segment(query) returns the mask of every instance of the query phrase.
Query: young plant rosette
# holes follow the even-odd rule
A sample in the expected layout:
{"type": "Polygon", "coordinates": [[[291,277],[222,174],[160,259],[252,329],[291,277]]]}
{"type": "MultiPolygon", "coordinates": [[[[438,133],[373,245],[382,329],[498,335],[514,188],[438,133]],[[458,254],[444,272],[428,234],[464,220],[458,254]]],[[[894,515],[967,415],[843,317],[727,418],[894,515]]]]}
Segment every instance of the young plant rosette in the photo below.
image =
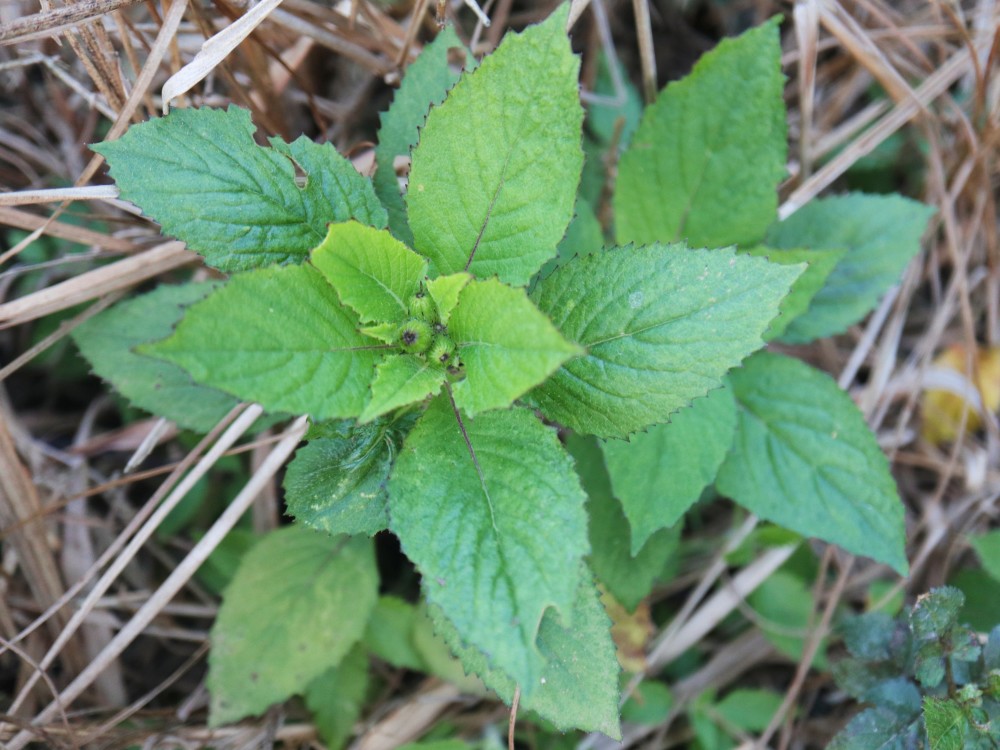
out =
{"type": "MultiPolygon", "coordinates": [[[[738,42],[767,74],[766,138],[770,144],[748,207],[691,216],[715,232],[699,250],[673,240],[698,234],[657,227],[657,201],[666,215],[676,194],[658,194],[659,176],[628,206],[621,197],[643,179],[638,144],[623,160],[624,182],[615,199],[623,245],[559,259],[554,271],[538,273],[554,256],[571,222],[583,165],[577,60],[566,36],[567,6],[542,23],[507,37],[494,53],[456,81],[446,53],[459,42],[449,29],[412,66],[381,129],[374,186],[328,145],[271,139],[269,148],[256,146],[248,112],[188,109],[134,127],[120,140],[98,144],[123,195],[230,278],[224,283],[166,287],[131,303],[138,329],[119,338],[137,349],[120,355],[148,369],[141,384],[109,376],[133,401],[202,430],[237,399],[260,403],[269,413],[308,414],[314,424],[285,477],[287,509],[300,523],[341,537],[336,542],[292,528],[272,534],[249,553],[225,598],[214,632],[209,679],[214,724],[261,711],[334,671],[347,668],[377,608],[382,607],[369,536],[390,529],[422,575],[427,616],[464,665],[509,703],[519,687],[522,705],[557,725],[619,735],[619,666],[594,577],[605,528],[629,536],[628,525],[589,523],[604,507],[580,485],[602,450],[567,453],[557,428],[607,440],[604,457],[632,529],[631,555],[644,554],[712,479],[737,431],[737,405],[783,366],[762,358],[730,384],[723,378],[778,330],[806,309],[827,275],[802,288],[806,258],[792,254],[772,263],[755,247],[774,218],[776,185],[785,164],[777,27],[770,23],[738,42]],[[720,431],[709,470],[679,512],[637,501],[620,468],[642,460],[645,439],[695,413],[720,431]],[[414,145],[405,203],[390,165],[414,145]],[[263,608],[246,603],[285,580],[283,605],[263,608]],[[191,415],[151,393],[151,378],[160,393],[182,393],[199,407],[191,415]],[[249,679],[268,668],[284,676],[270,681],[249,679]],[[260,633],[268,626],[273,646],[261,654],[260,633]],[[741,230],[731,237],[721,230],[735,221],[741,230]]],[[[876,533],[898,544],[899,506],[891,488],[876,510],[890,518],[876,533]]],[[[77,339],[100,373],[101,344],[93,330],[77,339]]],[[[738,497],[743,476],[730,468],[722,477],[738,497]]],[[[899,548],[893,546],[882,558],[900,568],[899,548]]],[[[790,528],[820,535],[822,528],[792,522],[790,528]]],[[[855,409],[848,430],[866,429],[855,409]]]]}

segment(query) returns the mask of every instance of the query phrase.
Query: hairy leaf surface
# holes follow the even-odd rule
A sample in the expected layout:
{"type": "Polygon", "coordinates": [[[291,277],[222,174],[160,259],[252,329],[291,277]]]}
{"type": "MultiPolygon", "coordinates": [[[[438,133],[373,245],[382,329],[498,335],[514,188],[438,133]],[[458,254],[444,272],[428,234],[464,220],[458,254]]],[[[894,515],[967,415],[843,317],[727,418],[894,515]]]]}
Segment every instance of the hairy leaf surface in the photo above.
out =
{"type": "Polygon", "coordinates": [[[314,426],[307,437],[308,443],[297,451],[294,458],[288,465],[283,483],[287,513],[306,525],[329,534],[374,534],[388,527],[386,483],[395,453],[394,445],[384,422],[360,425],[344,420],[314,426]]]}
{"type": "Polygon", "coordinates": [[[779,303],[802,270],[800,266],[782,266],[727,250],[690,250],[682,245],[656,245],[613,249],[570,260],[537,285],[531,297],[566,337],[588,348],[585,356],[570,360],[532,394],[547,416],[580,432],[618,438],[668,419],[672,413],[719,385],[725,372],[762,345],[762,335],[777,312],[779,303]]]}
{"type": "Polygon", "coordinates": [[[445,372],[442,367],[413,355],[401,354],[389,356],[377,365],[375,377],[372,383],[372,396],[359,417],[359,421],[365,422],[399,407],[422,400],[428,396],[437,394],[445,380],[445,372]]]}
{"type": "Polygon", "coordinates": [[[714,479],[731,445],[736,426],[736,405],[730,388],[719,388],[674,414],[668,423],[655,425],[630,437],[629,441],[609,440],[602,446],[614,493],[619,499],[632,530],[631,553],[636,555],[650,536],[660,529],[672,527],[699,498],[704,490],[714,479]]]}
{"type": "Polygon", "coordinates": [[[391,529],[398,535],[404,551],[422,573],[428,600],[441,607],[466,642],[487,655],[492,666],[509,674],[527,692],[534,691],[544,673],[545,659],[535,644],[544,611],[552,606],[565,618],[570,617],[580,580],[580,560],[588,550],[584,495],[570,460],[551,428],[543,426],[527,408],[489,412],[463,420],[466,436],[461,432],[448,397],[443,395],[434,401],[406,439],[389,481],[391,529]]]}
{"type": "Polygon", "coordinates": [[[353,219],[376,226],[385,226],[387,218],[369,181],[329,144],[319,145],[303,137],[290,144],[272,138],[272,148],[258,147],[252,138],[255,130],[248,111],[233,106],[228,109],[178,109],[167,116],[133,126],[119,139],[90,147],[105,157],[123,198],[133,202],[161,225],[165,233],[176,237],[204,256],[208,264],[229,272],[280,263],[301,262],[326,234],[326,223],[353,219]],[[296,180],[296,164],[305,174],[305,184],[300,187],[296,180]]]}
{"type": "Polygon", "coordinates": [[[371,540],[360,537],[331,537],[292,525],[270,533],[246,554],[232,582],[226,590],[212,633],[212,648],[209,655],[208,687],[211,694],[211,723],[216,726],[265,711],[271,705],[302,691],[313,679],[337,664],[360,638],[377,598],[378,577],[371,540]]]}
{"type": "Polygon", "coordinates": [[[400,87],[395,93],[388,111],[382,114],[377,138],[378,144],[375,150],[376,170],[373,180],[374,189],[388,212],[389,228],[396,237],[409,245],[413,244],[413,237],[408,225],[405,206],[394,164],[396,158],[409,156],[410,150],[418,141],[419,129],[423,124],[431,106],[443,101],[447,92],[459,78],[460,71],[449,65],[449,50],[457,48],[466,53],[466,68],[475,68],[475,60],[462,44],[452,26],[446,26],[406,69],[400,87]]]}
{"type": "Polygon", "coordinates": [[[375,229],[356,222],[331,224],[323,242],[312,252],[311,259],[313,265],[320,270],[343,302],[355,311],[363,322],[401,321],[407,316],[409,300],[418,290],[427,270],[426,260],[393,237],[388,231],[375,229]]]}
{"type": "Polygon", "coordinates": [[[180,426],[200,432],[207,432],[239,402],[234,397],[217,390],[193,383],[190,376],[175,364],[135,353],[133,349],[140,344],[169,335],[184,313],[184,308],[206,297],[218,285],[211,283],[194,283],[181,285],[164,285],[140,297],[125,301],[85,322],[73,331],[72,335],[82,355],[91,363],[94,373],[110,383],[135,406],[175,422],[180,426]]]}
{"type": "Polygon", "coordinates": [[[778,184],[784,176],[787,146],[780,43],[776,19],[732,39],[726,39],[699,60],[688,77],[668,85],[646,111],[629,148],[620,160],[613,202],[619,244],[684,241],[693,246],[717,247],[757,243],[776,216],[778,184]]]}
{"type": "Polygon", "coordinates": [[[186,369],[196,381],[261,404],[267,410],[309,415],[317,419],[358,416],[366,402],[378,351],[371,350],[372,340],[357,333],[357,315],[340,304],[335,292],[314,267],[307,265],[262,269],[235,275],[228,283],[203,300],[191,306],[173,335],[163,341],[141,347],[139,351],[168,360],[186,369]]]}
{"type": "Polygon", "coordinates": [[[583,114],[579,103],[578,84],[579,59],[572,53],[565,31],[568,8],[565,4],[547,20],[518,34],[508,34],[495,52],[486,58],[475,72],[463,76],[442,105],[431,110],[414,152],[406,199],[416,249],[431,260],[432,268],[441,275],[466,270],[482,278],[496,274],[502,281],[524,286],[547,259],[553,256],[570,220],[583,157],[579,139],[583,114]],[[527,69],[540,73],[526,76],[527,69]]]}
{"type": "Polygon", "coordinates": [[[885,457],[853,401],[825,374],[796,359],[760,352],[729,375],[738,408],[738,426],[733,448],[720,469],[717,485],[720,490],[757,515],[798,532],[840,545],[848,551],[884,562],[904,575],[907,569],[903,509],[885,457]]]}
{"type": "MultiPolygon", "coordinates": [[[[610,632],[611,623],[598,597],[598,593],[587,573],[581,582],[573,605],[570,626],[550,609],[543,618],[538,637],[538,649],[545,661],[544,670],[536,688],[521,684],[520,709],[535,712],[560,730],[578,729],[601,732],[618,740],[621,736],[618,711],[618,678],[620,670],[610,632]]],[[[466,645],[459,630],[433,605],[430,612],[435,628],[455,651],[466,670],[477,675],[509,705],[513,699],[516,681],[502,671],[491,666],[490,661],[481,651],[466,645]]]]}
{"type": "Polygon", "coordinates": [[[814,200],[768,231],[766,243],[777,248],[846,249],[846,253],[830,274],[824,286],[813,298],[806,312],[791,323],[781,339],[791,343],[802,343],[842,332],[870,312],[889,288],[896,284],[908,263],[920,251],[920,240],[935,209],[896,195],[851,195],[814,200]]]}
{"type": "Polygon", "coordinates": [[[466,377],[454,386],[455,402],[471,415],[489,409],[507,407],[513,400],[544,380],[569,358],[583,353],[582,349],[566,340],[545,316],[532,303],[522,289],[512,288],[493,279],[486,281],[472,281],[463,288],[449,320],[448,331],[457,348],[461,362],[465,365],[466,377]]]}

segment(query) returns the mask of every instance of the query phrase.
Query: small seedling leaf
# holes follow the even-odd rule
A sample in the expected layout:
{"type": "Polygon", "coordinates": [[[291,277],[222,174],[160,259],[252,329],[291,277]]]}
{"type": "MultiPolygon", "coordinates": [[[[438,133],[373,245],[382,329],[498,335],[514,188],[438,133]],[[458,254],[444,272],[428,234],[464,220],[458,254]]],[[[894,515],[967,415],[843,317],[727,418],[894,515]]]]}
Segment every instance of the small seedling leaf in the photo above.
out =
{"type": "Polygon", "coordinates": [[[395,239],[388,231],[375,229],[355,222],[331,224],[325,239],[312,253],[311,261],[336,291],[342,302],[358,313],[362,322],[384,322],[401,321],[407,317],[409,300],[418,290],[427,270],[426,260],[395,239]]]}
{"type": "Polygon", "coordinates": [[[570,358],[584,353],[580,347],[566,340],[547,317],[536,308],[522,289],[510,287],[494,279],[484,281],[473,280],[462,289],[457,304],[449,319],[448,332],[457,347],[458,355],[466,371],[466,377],[454,385],[455,402],[471,415],[486,410],[508,406],[518,397],[540,383],[570,358]]]}

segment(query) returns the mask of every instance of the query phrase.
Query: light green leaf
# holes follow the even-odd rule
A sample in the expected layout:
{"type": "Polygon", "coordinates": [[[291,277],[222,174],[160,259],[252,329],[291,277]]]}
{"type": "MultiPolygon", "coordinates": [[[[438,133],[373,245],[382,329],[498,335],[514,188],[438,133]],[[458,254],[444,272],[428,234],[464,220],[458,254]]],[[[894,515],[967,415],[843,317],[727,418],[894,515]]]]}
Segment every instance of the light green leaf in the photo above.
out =
{"type": "Polygon", "coordinates": [[[470,414],[507,406],[534,386],[540,383],[568,359],[583,353],[582,349],[566,340],[545,316],[536,309],[523,290],[510,287],[495,279],[484,281],[473,281],[464,287],[449,321],[448,332],[457,347],[460,360],[465,367],[467,377],[454,385],[455,402],[470,414]]]}
{"type": "MultiPolygon", "coordinates": [[[[618,708],[619,693],[618,684],[620,670],[610,632],[611,623],[600,602],[597,591],[587,574],[580,583],[569,621],[561,620],[551,609],[544,615],[538,637],[538,649],[544,658],[545,666],[536,689],[521,683],[520,709],[536,713],[562,731],[573,729],[601,732],[616,740],[621,738],[618,708]]],[[[436,628],[453,649],[467,670],[477,675],[509,705],[512,701],[517,682],[502,671],[492,667],[488,658],[478,650],[465,645],[461,632],[433,605],[429,610],[436,628]]]]}
{"type": "Polygon", "coordinates": [[[662,529],[643,540],[643,544],[636,545],[620,502],[612,493],[611,482],[604,464],[604,458],[595,438],[571,434],[567,440],[566,447],[575,460],[582,484],[589,498],[587,508],[590,519],[588,526],[591,546],[590,564],[598,580],[627,611],[633,612],[641,601],[649,595],[655,582],[666,575],[666,568],[676,567],[680,528],[662,529]]]}
{"type": "Polygon", "coordinates": [[[362,334],[376,339],[384,343],[393,345],[393,349],[398,348],[400,325],[398,321],[389,323],[379,323],[368,326],[362,326],[359,330],[362,334]]]}
{"type": "Polygon", "coordinates": [[[729,692],[714,708],[730,725],[749,732],[763,732],[767,727],[771,719],[778,711],[783,701],[783,695],[767,689],[754,689],[740,688],[729,692]]]}
{"type": "Polygon", "coordinates": [[[800,361],[783,356],[761,353],[748,360],[742,368],[731,372],[730,380],[738,407],[738,425],[734,445],[718,474],[717,487],[753,513],[800,533],[840,545],[847,551],[885,562],[904,575],[907,569],[903,510],[886,459],[856,406],[831,378],[800,361]]]}
{"type": "Polygon", "coordinates": [[[193,383],[189,375],[175,364],[137,354],[133,350],[137,345],[168,336],[182,316],[185,307],[206,297],[217,285],[212,283],[195,283],[175,286],[163,285],[140,297],[122,302],[92,318],[73,331],[72,336],[82,355],[90,362],[94,373],[112,384],[116,390],[137,407],[167,418],[181,426],[199,432],[207,432],[238,403],[237,399],[220,391],[193,383]]]}
{"type": "Polygon", "coordinates": [[[313,719],[319,734],[328,750],[340,750],[352,734],[363,708],[369,684],[369,662],[363,649],[354,647],[339,665],[327,670],[309,683],[304,692],[306,704],[313,715],[313,719]]]}
{"type": "Polygon", "coordinates": [[[704,55],[687,77],[666,87],[646,111],[629,148],[621,157],[613,201],[618,241],[641,243],[685,241],[692,246],[720,247],[734,244],[745,245],[758,242],[776,215],[777,185],[784,178],[787,146],[778,18],[734,38],[721,41],[715,49],[704,55]]]}
{"type": "Polygon", "coordinates": [[[426,671],[426,664],[412,643],[412,638],[418,613],[415,606],[395,596],[381,596],[378,601],[370,619],[364,638],[364,643],[367,649],[380,659],[396,667],[419,671],[426,671]]]}
{"type": "Polygon", "coordinates": [[[585,255],[600,251],[604,245],[603,229],[593,210],[588,202],[579,196],[575,205],[575,215],[557,249],[557,256],[547,261],[539,271],[538,278],[545,278],[557,267],[578,255],[585,255]]]}
{"type": "Polygon", "coordinates": [[[376,368],[375,378],[372,383],[372,397],[360,415],[359,421],[363,423],[399,407],[416,402],[437,394],[445,380],[445,372],[442,367],[414,355],[401,354],[388,356],[376,368]]]}
{"type": "Polygon", "coordinates": [[[748,254],[758,257],[765,257],[771,262],[787,265],[807,263],[806,269],[793,285],[791,290],[781,303],[779,315],[774,321],[764,337],[768,340],[779,339],[791,323],[808,309],[811,301],[822,288],[838,263],[846,255],[846,250],[827,250],[781,249],[764,246],[756,246],[745,250],[748,254]]]}
{"type": "Polygon", "coordinates": [[[926,729],[929,742],[928,746],[929,750],[962,750],[967,747],[965,743],[969,728],[967,719],[960,704],[953,700],[926,696],[923,699],[923,710],[926,729]]]}
{"type": "Polygon", "coordinates": [[[803,269],[778,265],[727,250],[689,250],[682,245],[657,245],[611,249],[569,261],[537,285],[531,298],[565,336],[588,348],[588,355],[569,361],[532,394],[548,417],[583,433],[620,437],[668,419],[672,413],[719,385],[725,372],[763,344],[761,336],[777,313],[779,302],[803,269]]]}
{"type": "Polygon", "coordinates": [[[378,577],[371,541],[360,537],[330,537],[292,525],[270,533],[246,554],[233,581],[227,589],[211,634],[212,646],[209,656],[208,687],[211,695],[210,722],[213,727],[263,712],[271,705],[302,691],[310,681],[338,664],[362,634],[377,597],[378,577]]]}
{"type": "Polygon", "coordinates": [[[814,200],[768,231],[766,244],[777,248],[846,249],[846,254],[829,276],[824,287],[814,296],[807,312],[794,320],[782,338],[789,343],[804,343],[814,339],[839,333],[858,321],[874,308],[886,291],[897,282],[909,262],[920,251],[920,240],[935,209],[896,195],[851,195],[814,200]]]}
{"type": "Polygon", "coordinates": [[[352,219],[382,227],[387,219],[370,183],[328,144],[318,145],[303,137],[289,145],[272,138],[272,149],[257,146],[253,139],[254,130],[249,111],[232,106],[228,109],[178,109],[169,115],[132,126],[120,139],[93,145],[92,150],[105,156],[123,198],[136,204],[161,225],[165,233],[176,237],[204,256],[208,264],[227,271],[244,270],[278,263],[301,262],[325,236],[327,223],[352,219]],[[301,188],[296,180],[296,165],[307,175],[301,188]]]}
{"type": "Polygon", "coordinates": [[[472,278],[471,274],[460,272],[451,275],[441,276],[427,282],[427,290],[436,305],[441,323],[447,325],[451,314],[458,302],[460,293],[472,278]]]}
{"type": "Polygon", "coordinates": [[[410,298],[417,292],[427,270],[427,261],[393,237],[388,231],[375,229],[355,222],[331,224],[325,239],[311,254],[312,264],[319,269],[343,302],[357,312],[363,322],[402,321],[407,315],[410,298]]]}
{"type": "Polygon", "coordinates": [[[438,275],[467,270],[482,279],[495,274],[504,282],[524,286],[547,259],[553,256],[571,218],[583,158],[580,142],[582,117],[578,89],[579,60],[573,54],[565,31],[568,5],[561,6],[549,19],[518,34],[508,34],[494,53],[485,59],[474,73],[465,74],[442,105],[431,110],[414,153],[406,197],[416,250],[427,256],[438,275]]]}
{"type": "Polygon", "coordinates": [[[581,559],[588,549],[584,497],[571,462],[559,443],[555,431],[541,424],[527,408],[484,413],[474,419],[465,418],[463,434],[447,396],[440,396],[428,408],[406,440],[392,472],[389,485],[391,529],[398,535],[403,549],[423,575],[428,600],[442,608],[468,645],[489,654],[492,666],[508,673],[530,693],[544,674],[544,658],[534,643],[544,611],[551,606],[568,618],[578,591],[581,559]]]}
{"type": "Polygon", "coordinates": [[[377,353],[372,347],[372,340],[358,334],[356,315],[341,305],[334,291],[311,265],[287,267],[262,269],[237,275],[207,298],[191,306],[173,335],[160,342],[140,347],[139,352],[168,360],[186,369],[195,381],[260,404],[267,410],[309,415],[317,419],[358,416],[367,399],[377,353]]]}
{"type": "Polygon", "coordinates": [[[288,515],[309,527],[331,534],[374,534],[388,527],[385,485],[396,449],[384,421],[361,426],[345,420],[314,427],[305,446],[299,449],[287,468],[283,484],[288,515]]]}
{"type": "Polygon", "coordinates": [[[376,170],[373,180],[375,191],[388,211],[390,229],[395,236],[410,246],[414,241],[406,218],[406,210],[393,162],[398,157],[409,156],[411,147],[418,142],[419,127],[423,125],[430,107],[443,101],[447,92],[459,78],[460,70],[449,64],[449,51],[457,48],[465,53],[466,67],[475,68],[475,60],[462,44],[452,26],[447,26],[439,32],[435,39],[423,49],[415,61],[406,68],[400,87],[395,93],[388,111],[382,114],[375,152],[376,170]]]}
{"type": "Polygon", "coordinates": [[[975,550],[985,571],[995,580],[1000,581],[1000,531],[993,531],[970,538],[970,542],[975,550]]]}
{"type": "Polygon", "coordinates": [[[736,425],[735,401],[729,388],[719,388],[673,415],[670,422],[652,426],[647,431],[634,434],[628,441],[610,440],[602,445],[611,483],[632,529],[632,554],[636,554],[650,536],[660,529],[672,527],[699,498],[706,487],[712,482],[732,443],[736,425]]]}

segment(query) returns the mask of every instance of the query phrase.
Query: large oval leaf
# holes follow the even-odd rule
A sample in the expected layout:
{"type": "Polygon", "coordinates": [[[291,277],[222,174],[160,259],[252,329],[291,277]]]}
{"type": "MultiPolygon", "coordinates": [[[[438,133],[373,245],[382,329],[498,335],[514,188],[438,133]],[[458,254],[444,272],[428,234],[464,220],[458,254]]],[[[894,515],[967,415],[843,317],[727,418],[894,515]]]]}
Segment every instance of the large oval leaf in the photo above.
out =
{"type": "Polygon", "coordinates": [[[579,60],[573,55],[565,31],[568,8],[566,4],[543,23],[507,37],[474,73],[464,75],[442,104],[430,112],[413,155],[407,195],[409,218],[416,249],[428,257],[437,273],[446,274],[466,270],[482,278],[495,274],[505,282],[524,286],[545,261],[553,256],[571,218],[583,160],[580,137],[583,113],[579,103],[578,82],[579,60]],[[545,73],[525,75],[526,69],[545,73]]]}
{"type": "Polygon", "coordinates": [[[852,399],[827,375],[798,360],[762,352],[748,360],[743,368],[732,372],[730,379],[738,407],[737,430],[733,448],[719,471],[718,489],[761,517],[798,532],[840,545],[850,552],[885,562],[904,575],[907,569],[903,509],[885,457],[852,399]]]}
{"type": "Polygon", "coordinates": [[[580,432],[620,438],[652,424],[666,421],[670,414],[720,384],[725,372],[763,344],[762,336],[777,313],[779,303],[802,270],[802,266],[782,266],[727,250],[689,250],[682,245],[657,245],[612,249],[571,260],[537,285],[532,296],[539,308],[548,314],[564,336],[586,347],[589,354],[569,361],[532,393],[547,416],[580,432]]]}
{"type": "Polygon", "coordinates": [[[580,581],[581,559],[588,549],[584,496],[571,461],[559,443],[555,431],[541,424],[529,410],[492,411],[464,421],[464,434],[447,395],[434,401],[406,439],[390,478],[390,527],[399,537],[404,551],[423,574],[428,600],[442,608],[465,642],[487,655],[490,665],[510,675],[527,693],[535,689],[543,675],[544,661],[535,640],[545,611],[554,606],[563,618],[570,617],[580,581]]]}

